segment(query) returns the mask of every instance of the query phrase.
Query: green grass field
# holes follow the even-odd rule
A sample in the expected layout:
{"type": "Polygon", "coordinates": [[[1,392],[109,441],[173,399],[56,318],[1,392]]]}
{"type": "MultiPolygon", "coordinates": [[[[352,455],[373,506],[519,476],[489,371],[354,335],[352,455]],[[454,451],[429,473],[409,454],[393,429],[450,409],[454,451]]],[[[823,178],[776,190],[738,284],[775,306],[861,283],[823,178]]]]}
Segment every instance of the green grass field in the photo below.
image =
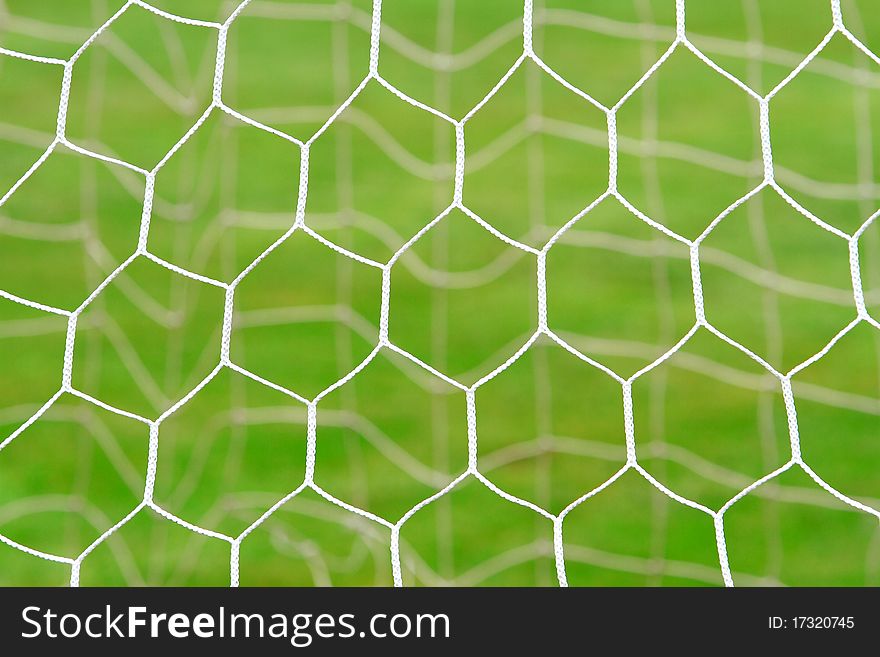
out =
{"type": "MultiPolygon", "coordinates": [[[[616,474],[627,463],[623,386],[578,353],[626,379],[658,359],[685,336],[696,322],[689,250],[608,196],[568,229],[546,256],[548,326],[572,351],[544,336],[475,393],[478,470],[495,486],[554,515],[616,474]]],[[[305,192],[305,224],[317,235],[365,259],[384,264],[453,200],[456,146],[453,125],[407,103],[373,79],[310,148],[308,190],[301,189],[299,146],[216,110],[157,172],[147,248],[153,255],[196,274],[229,283],[294,224],[299,196],[305,192]]],[[[880,206],[880,66],[839,33],[769,104],[775,180],[795,202],[846,236],[824,230],[768,187],[727,215],[700,245],[706,320],[782,373],[808,360],[857,317],[847,240],[880,206]]],[[[71,312],[138,247],[145,176],[59,145],[0,208],[0,442],[33,416],[62,386],[67,317],[17,303],[10,295],[71,312]]],[[[780,382],[742,351],[701,327],[675,354],[631,384],[637,462],[665,488],[713,510],[791,459],[790,427],[780,382]]],[[[681,45],[619,109],[619,192],[640,212],[689,240],[764,179],[757,102],[681,45]]],[[[385,347],[353,378],[318,401],[314,481],[327,495],[393,523],[468,469],[468,406],[465,392],[385,347]]],[[[607,116],[527,60],[466,124],[463,203],[497,231],[536,250],[609,188],[607,116]]],[[[467,387],[505,363],[537,330],[536,256],[505,242],[455,208],[402,254],[390,271],[390,342],[467,387]]],[[[236,537],[307,477],[307,405],[227,367],[159,426],[154,500],[161,508],[198,527],[236,537]]],[[[370,357],[379,340],[383,273],[298,230],[257,265],[236,288],[229,359],[242,369],[311,400],[370,357]]],[[[74,560],[144,499],[150,427],[67,392],[0,451],[0,536],[38,551],[74,560]]],[[[202,381],[219,364],[225,292],[140,256],[113,279],[77,318],[71,387],[117,409],[155,420],[202,381]]],[[[150,171],[211,104],[217,30],[181,24],[132,5],[81,55],[74,67],[65,136],[78,146],[150,171]]],[[[229,29],[222,98],[236,112],[302,141],[310,139],[367,75],[370,49],[370,0],[253,1],[229,29]]],[[[880,517],[842,503],[796,465],[735,503],[723,516],[730,568],[736,585],[880,585],[880,517]]],[[[632,469],[566,514],[561,535],[570,585],[722,585],[713,518],[672,499],[632,469]]],[[[511,0],[385,0],[378,73],[402,92],[459,120],[486,95],[522,53],[522,3],[511,0]]],[[[556,585],[552,520],[501,497],[472,476],[407,519],[399,534],[404,585],[556,585]]],[[[816,475],[849,498],[880,512],[880,330],[863,320],[792,380],[802,458],[816,475]]],[[[240,546],[241,585],[387,585],[392,584],[391,529],[305,488],[249,533],[240,546]]],[[[535,0],[534,50],[556,73],[606,106],[615,105],[675,40],[675,0],[535,0]]],[[[687,36],[697,48],[760,94],[771,92],[833,27],[830,0],[687,0],[687,36]]],[[[86,555],[79,574],[83,585],[229,585],[230,545],[143,509],[86,555]]],[[[0,54],[0,199],[54,141],[63,67],[0,54]]],[[[0,0],[0,48],[65,60],[124,3],[120,0],[0,0]]],[[[26,553],[0,542],[0,585],[67,585],[72,566],[26,553]]],[[[866,310],[880,319],[880,221],[865,229],[857,246],[866,310]]],[[[844,23],[874,52],[880,51],[880,17],[872,0],[842,0],[844,23]]],[[[228,0],[153,0],[155,8],[204,21],[225,21],[236,5],[228,0]]]]}

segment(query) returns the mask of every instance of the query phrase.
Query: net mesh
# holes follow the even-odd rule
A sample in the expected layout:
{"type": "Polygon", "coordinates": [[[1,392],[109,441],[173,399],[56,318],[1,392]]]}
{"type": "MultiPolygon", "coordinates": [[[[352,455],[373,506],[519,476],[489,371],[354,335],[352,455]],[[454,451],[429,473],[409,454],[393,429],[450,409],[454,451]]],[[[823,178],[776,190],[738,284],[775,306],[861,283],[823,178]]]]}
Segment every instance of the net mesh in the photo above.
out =
{"type": "MultiPolygon", "coordinates": [[[[538,20],[561,23],[601,34],[611,34],[624,28],[620,23],[570,11],[537,11],[529,0],[520,9],[521,19],[499,29],[492,37],[468,50],[443,60],[383,24],[381,0],[374,0],[371,14],[350,9],[341,13],[337,5],[241,2],[220,22],[180,16],[139,0],[125,3],[79,45],[72,56],[64,58],[38,56],[8,48],[0,48],[2,55],[60,70],[61,87],[55,134],[50,144],[0,198],[2,207],[42,168],[47,166],[52,154],[66,148],[79,156],[110,164],[131,189],[143,189],[141,219],[137,234],[132,236],[133,251],[110,268],[109,274],[100,276],[89,295],[72,310],[40,302],[0,289],[4,299],[66,321],[66,337],[61,366],[61,387],[0,442],[0,451],[9,448],[66,396],[72,396],[102,410],[142,424],[149,433],[149,447],[142,499],[108,527],[79,554],[67,556],[36,549],[0,533],[0,539],[8,546],[36,558],[58,562],[70,568],[70,584],[80,584],[80,571],[90,554],[148,508],[189,531],[229,545],[230,581],[234,587],[240,582],[240,549],[250,536],[295,499],[311,491],[345,512],[337,521],[360,523],[358,531],[388,533],[390,545],[390,564],[394,585],[403,585],[406,566],[402,561],[401,532],[418,513],[468,483],[476,482],[507,503],[522,507],[545,519],[547,537],[518,551],[511,551],[476,569],[458,582],[475,583],[511,563],[533,559],[543,554],[551,555],[559,585],[568,585],[567,566],[575,560],[623,570],[651,571],[651,561],[641,562],[592,549],[566,545],[566,519],[626,475],[637,474],[670,500],[707,516],[713,525],[717,562],[724,584],[734,585],[728,554],[725,521],[727,512],[744,498],[770,486],[787,471],[801,469],[819,487],[848,507],[880,520],[880,512],[870,500],[849,495],[826,482],[802,457],[793,378],[823,359],[846,337],[868,326],[880,330],[880,325],[869,311],[872,297],[863,290],[860,254],[860,247],[877,214],[863,213],[870,216],[848,232],[822,219],[799,203],[787,190],[805,191],[821,198],[854,198],[867,208],[876,195],[870,176],[849,188],[844,185],[823,185],[775,164],[772,145],[776,127],[771,120],[775,99],[837,39],[845,39],[874,64],[880,64],[880,58],[847,27],[839,0],[830,0],[827,16],[829,31],[805,57],[767,47],[761,50],[763,56],[790,71],[765,93],[754,90],[763,86],[759,75],[749,71],[744,80],[728,71],[703,51],[714,51],[723,55],[740,46],[720,39],[694,37],[686,27],[686,0],[675,1],[674,25],[666,29],[644,23],[639,37],[648,41],[669,44],[658,60],[649,62],[639,80],[612,103],[601,102],[546,63],[533,44],[533,23],[538,20]],[[679,460],[694,470],[707,469],[707,478],[724,479],[739,492],[715,507],[679,493],[643,466],[643,459],[657,458],[658,454],[643,454],[636,432],[634,387],[665,362],[684,353],[706,331],[758,365],[760,373],[743,385],[767,390],[770,397],[783,399],[790,454],[782,464],[759,478],[745,480],[700,461],[696,455],[683,450],[663,455],[679,460]],[[622,464],[610,475],[557,510],[507,491],[484,473],[522,455],[499,450],[484,459],[477,419],[482,390],[497,377],[552,342],[582,363],[584,368],[592,368],[615,387],[622,420],[625,454],[622,464]],[[164,428],[191,403],[215,380],[229,370],[290,399],[292,409],[272,411],[305,425],[305,472],[302,481],[285,495],[264,505],[264,511],[237,533],[224,533],[187,520],[156,501],[154,492],[161,473],[160,456],[164,428]],[[68,129],[72,83],[77,77],[77,62],[124,14],[141,10],[150,12],[163,20],[198,28],[217,41],[210,102],[195,121],[154,166],[147,168],[108,153],[107,149],[68,138],[68,129]],[[204,274],[202,267],[186,268],[153,252],[151,226],[159,201],[155,191],[163,182],[162,172],[174,164],[176,153],[205,130],[219,114],[288,143],[299,156],[293,167],[298,169],[298,180],[290,180],[289,186],[296,188],[295,211],[292,223],[284,213],[238,211],[227,221],[263,222],[270,230],[280,228],[284,232],[229,276],[204,274]],[[771,279],[774,287],[805,298],[821,298],[856,311],[823,347],[789,366],[780,366],[778,356],[762,354],[728,335],[708,320],[702,273],[707,263],[728,268],[744,277],[763,281],[770,275],[765,271],[750,268],[744,261],[728,258],[711,247],[711,237],[725,224],[725,220],[752,201],[769,195],[781,201],[820,230],[824,238],[839,246],[841,261],[848,261],[849,292],[782,277],[771,279]],[[476,366],[473,377],[448,375],[432,359],[419,357],[395,342],[393,324],[398,316],[392,312],[393,278],[404,264],[430,284],[438,280],[447,286],[455,274],[438,274],[415,253],[417,243],[423,243],[436,227],[461,215],[497,240],[517,251],[507,259],[527,262],[534,291],[535,310],[533,326],[524,339],[517,338],[498,363],[485,372],[476,366]],[[464,399],[461,411],[466,428],[467,460],[461,473],[447,481],[395,448],[394,441],[372,427],[359,426],[356,431],[375,434],[376,448],[435,490],[397,517],[385,517],[335,495],[317,483],[315,475],[320,460],[322,427],[350,421],[343,413],[330,409],[323,411],[326,400],[351,388],[351,383],[387,354],[408,361],[424,386],[447,388],[464,399]],[[470,207],[465,177],[505,150],[516,138],[518,127],[474,154],[469,150],[466,127],[487,111],[487,106],[527,67],[573,94],[605,120],[599,129],[583,128],[549,118],[541,120],[541,129],[607,147],[608,183],[593,201],[559,227],[533,225],[519,234],[498,228],[492,221],[470,207]],[[272,313],[236,308],[238,292],[270,256],[296,237],[305,235],[316,248],[330,250],[338,256],[333,267],[348,268],[346,276],[373,276],[377,283],[374,291],[380,298],[377,328],[355,312],[353,298],[361,288],[346,290],[341,302],[329,312],[331,320],[338,320],[366,336],[372,346],[366,355],[314,395],[305,395],[271,377],[255,373],[233,357],[234,326],[267,326],[279,320],[272,313]],[[162,308],[152,308],[125,276],[145,259],[175,275],[215,290],[217,306],[223,308],[218,332],[204,341],[212,345],[203,352],[213,359],[219,345],[219,359],[207,375],[188,387],[186,394],[168,400],[153,376],[135,356],[125,359],[128,367],[143,384],[143,393],[164,411],[155,416],[121,408],[81,389],[77,384],[75,352],[80,343],[83,325],[107,289],[116,286],[149,313],[162,316],[162,308]],[[669,346],[658,355],[651,353],[647,364],[624,376],[592,353],[632,352],[639,345],[585,342],[576,332],[557,329],[552,311],[554,295],[563,293],[548,284],[548,262],[565,245],[594,248],[598,242],[608,249],[624,253],[651,245],[652,252],[678,257],[688,265],[692,321],[682,336],[667,330],[669,346]],[[354,22],[369,31],[369,64],[367,76],[356,82],[354,89],[327,117],[316,111],[319,127],[303,139],[269,124],[283,109],[249,112],[237,110],[224,100],[227,56],[227,35],[250,9],[271,20],[354,22]],[[357,122],[362,130],[371,134],[382,151],[411,169],[427,168],[426,175],[448,176],[452,182],[452,199],[444,199],[434,218],[404,238],[393,235],[387,242],[395,245],[389,258],[367,257],[357,248],[324,236],[332,231],[334,218],[306,211],[307,199],[318,175],[310,158],[333,127],[345,122],[357,122]],[[622,108],[631,106],[637,93],[648,88],[664,69],[664,65],[683,50],[697,58],[706,71],[729,82],[752,105],[760,136],[760,156],[757,164],[735,162],[719,154],[658,140],[648,121],[642,140],[619,136],[618,121],[622,108]],[[666,213],[656,199],[641,210],[624,194],[620,162],[623,157],[643,158],[649,155],[691,161],[701,167],[719,171],[735,171],[755,178],[755,183],[695,236],[689,237],[670,228],[671,222],[656,218],[666,213]],[[522,36],[521,53],[487,94],[461,114],[442,111],[416,99],[385,79],[380,71],[380,54],[388,49],[427,66],[461,68],[492,51],[512,31],[522,36]],[[382,127],[354,112],[356,101],[376,85],[454,132],[454,144],[448,163],[428,164],[409,155],[382,127]],[[651,236],[647,242],[632,242],[608,234],[578,232],[578,226],[610,203],[618,203],[650,230],[651,236]]],[[[833,406],[863,408],[865,412],[876,415],[878,409],[872,400],[837,395],[824,388],[805,384],[797,394],[820,399],[833,406]]],[[[192,109],[193,98],[181,98],[129,55],[130,64],[168,104],[192,109]]],[[[3,230],[8,233],[23,232],[30,239],[65,239],[60,229],[24,227],[4,218],[3,230]]],[[[491,268],[461,275],[455,284],[463,288],[478,286],[480,279],[497,275],[491,268]]],[[[551,440],[558,451],[600,450],[598,446],[556,437],[551,440]]],[[[673,573],[679,571],[697,579],[713,577],[692,564],[667,564],[673,573]]],[[[328,311],[324,308],[302,306],[297,317],[285,316],[284,321],[307,320],[328,311]]],[[[113,255],[102,248],[100,237],[91,236],[93,253],[105,263],[113,261],[113,255]]],[[[530,179],[543,180],[541,157],[529,157],[530,179]]],[[[536,367],[535,391],[539,396],[551,386],[536,367]]],[[[383,233],[381,221],[368,216],[355,216],[354,222],[378,224],[377,233],[383,233]]],[[[15,26],[20,30],[45,31],[46,27],[22,21],[15,26]]],[[[537,440],[533,446],[515,448],[540,453],[547,448],[537,440]]],[[[35,329],[37,323],[14,325],[10,331],[35,329]]],[[[721,378],[735,379],[737,375],[719,365],[721,378]]],[[[350,159],[357,156],[338,149],[333,157],[350,159]]],[[[278,535],[275,548],[283,551],[287,536],[278,535]]],[[[307,541],[300,541],[295,549],[316,551],[307,541]]],[[[337,90],[347,88],[344,74],[336,81],[337,90]]],[[[324,582],[320,567],[314,566],[315,581],[324,582]]],[[[125,43],[112,42],[125,59],[125,43]]],[[[77,40],[78,32],[73,29],[63,39],[77,40]]],[[[540,114],[540,99],[532,101],[534,113],[540,114]]],[[[160,208],[158,214],[173,215],[173,208],[160,208]]],[[[415,564],[412,569],[430,571],[431,566],[415,564]]],[[[863,66],[859,80],[871,82],[863,66]]],[[[121,338],[116,346],[121,353],[127,352],[121,338]]],[[[492,321],[492,317],[473,317],[471,321],[492,321]]],[[[532,208],[532,215],[543,214],[543,207],[532,208]]],[[[383,559],[387,553],[380,549],[374,558],[383,559]]],[[[827,63],[833,74],[842,72],[827,63]]],[[[173,325],[175,317],[169,316],[164,320],[173,325]]],[[[271,417],[251,421],[273,422],[271,417]]],[[[504,258],[496,269],[505,270],[504,258]]],[[[131,480],[138,481],[138,473],[132,473],[131,480]]],[[[232,201],[222,204],[225,209],[233,205],[232,201]]],[[[15,134],[26,141],[28,134],[15,134]]],[[[618,456],[612,450],[609,462],[618,456]]],[[[743,47],[755,47],[756,40],[743,47]]],[[[550,413],[544,404],[543,415],[550,413]]]]}

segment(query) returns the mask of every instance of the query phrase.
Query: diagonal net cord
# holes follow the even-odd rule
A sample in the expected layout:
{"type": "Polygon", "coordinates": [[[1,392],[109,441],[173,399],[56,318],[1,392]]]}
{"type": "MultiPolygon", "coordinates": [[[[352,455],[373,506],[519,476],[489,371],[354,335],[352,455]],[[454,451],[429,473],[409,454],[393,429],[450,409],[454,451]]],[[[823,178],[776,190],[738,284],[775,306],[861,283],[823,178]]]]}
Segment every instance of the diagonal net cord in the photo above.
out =
{"type": "Polygon", "coordinates": [[[0,290],[1,297],[35,309],[68,318],[61,388],[0,444],[0,451],[42,416],[65,392],[111,412],[146,424],[151,435],[143,500],[74,559],[36,550],[0,534],[0,541],[33,556],[70,565],[70,585],[78,586],[82,562],[97,547],[146,507],[195,533],[230,543],[230,585],[239,584],[239,552],[242,541],[283,505],[308,487],[339,507],[373,521],[390,531],[392,567],[395,585],[403,585],[400,558],[400,528],[416,513],[472,476],[503,499],[528,508],[552,521],[557,578],[561,586],[567,585],[563,539],[564,520],[570,512],[632,469],[668,497],[713,518],[719,565],[725,585],[733,586],[724,533],[724,513],[738,500],[789,469],[801,468],[814,482],[843,503],[880,519],[880,511],[849,497],[826,483],[802,458],[791,377],[821,358],[844,336],[863,321],[880,330],[880,323],[868,314],[862,289],[858,241],[880,213],[873,214],[851,236],[828,224],[798,204],[775,180],[769,118],[771,99],[819,55],[834,36],[840,34],[878,65],[880,58],[845,27],[839,0],[830,0],[832,27],[818,45],[772,90],[763,96],[715,63],[688,39],[685,26],[685,0],[676,0],[676,36],[666,51],[616,104],[608,108],[561,77],[534,52],[532,45],[533,2],[525,0],[522,26],[523,52],[487,95],[460,119],[455,119],[403,93],[382,77],[378,70],[381,23],[381,0],[373,0],[369,73],[315,134],[304,142],[238,112],[222,102],[222,91],[228,29],[252,0],[243,0],[224,23],[196,20],[171,14],[140,0],[129,0],[88,38],[68,60],[36,56],[0,47],[0,54],[64,68],[55,137],[46,150],[0,200],[1,206],[46,160],[57,147],[64,146],[84,156],[121,166],[144,178],[143,209],[137,249],[100,283],[73,312],[49,306],[0,290]],[[777,380],[786,408],[792,456],[784,465],[746,486],[716,511],[667,489],[641,466],[637,459],[632,397],[632,383],[674,355],[702,327],[754,360],[777,380]],[[634,207],[617,189],[618,137],[616,123],[619,108],[680,48],[689,50],[706,65],[738,86],[758,104],[764,180],[725,210],[694,241],[681,236],[634,207]],[[701,244],[726,215],[768,187],[815,224],[848,244],[856,317],[816,354],[787,372],[776,371],[767,361],[712,326],[705,317],[700,270],[701,244]],[[529,58],[554,80],[606,114],[609,156],[608,187],[604,193],[556,232],[539,250],[508,237],[467,207],[463,198],[465,159],[464,126],[529,58]],[[621,386],[627,457],[624,466],[602,484],[578,498],[556,515],[497,487],[478,470],[475,391],[519,359],[543,335],[615,380],[621,386]],[[454,190],[452,203],[383,263],[360,256],[324,238],[305,223],[310,148],[371,81],[375,81],[402,100],[453,125],[456,137],[454,190]],[[465,393],[468,434],[468,468],[444,488],[415,505],[395,523],[333,497],[314,482],[319,401],[360,373],[383,348],[395,352],[465,393]],[[546,257],[552,247],[569,228],[609,196],[615,198],[644,223],[689,248],[696,322],[680,341],[650,364],[626,379],[578,351],[549,328],[547,313],[546,257]],[[506,362],[468,387],[451,378],[389,341],[391,269],[406,250],[454,209],[458,209],[497,238],[535,258],[537,297],[537,329],[506,362]],[[235,538],[192,524],[161,507],[153,499],[161,423],[188,402],[225,367],[289,396],[307,408],[307,451],[304,482],[273,505],[235,538]],[[229,283],[199,275],[156,256],[147,249],[156,173],[215,111],[224,112],[245,123],[295,144],[300,148],[300,171],[296,214],[294,224],[229,283]],[[340,254],[382,271],[381,311],[377,345],[361,364],[310,400],[240,367],[229,358],[235,288],[258,264],[298,230],[340,254]],[[77,320],[88,305],[138,257],[145,257],[175,273],[224,290],[225,300],[219,363],[201,382],[154,420],[114,407],[75,388],[71,380],[77,320]],[[66,119],[74,66],[81,55],[108,27],[133,5],[169,20],[218,31],[212,102],[191,128],[150,171],[80,146],[65,138],[66,119]]]}

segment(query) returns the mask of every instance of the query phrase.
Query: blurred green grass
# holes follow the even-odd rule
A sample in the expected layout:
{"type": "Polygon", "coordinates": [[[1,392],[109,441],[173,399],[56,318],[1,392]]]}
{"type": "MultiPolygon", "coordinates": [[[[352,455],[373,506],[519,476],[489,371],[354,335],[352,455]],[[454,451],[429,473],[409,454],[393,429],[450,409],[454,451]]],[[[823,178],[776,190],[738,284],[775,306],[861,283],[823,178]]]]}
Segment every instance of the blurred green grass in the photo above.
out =
{"type": "MultiPolygon", "coordinates": [[[[680,351],[632,385],[638,462],[669,489],[714,509],[790,458],[789,430],[779,383],[744,354],[702,328],[680,351]]],[[[681,47],[619,110],[619,190],[640,211],[690,239],[762,180],[757,103],[681,47]]],[[[701,252],[707,319],[783,372],[815,354],[856,316],[846,244],[765,190],[731,213],[709,236],[701,252]]],[[[626,463],[622,388],[612,378],[544,338],[476,393],[479,470],[498,487],[555,513],[611,477],[626,463]]],[[[333,497],[392,522],[456,478],[468,466],[465,394],[385,348],[363,371],[319,401],[315,482],[333,497]]],[[[607,132],[602,113],[527,61],[466,125],[465,204],[500,232],[538,248],[608,186],[607,132]]],[[[384,262],[451,202],[455,136],[451,125],[400,100],[374,80],[312,146],[305,222],[321,236],[367,259],[384,262]]],[[[695,322],[688,249],[640,220],[614,199],[606,199],[569,229],[547,259],[549,327],[573,347],[624,377],[637,372],[675,345],[695,322]]],[[[391,274],[390,341],[468,386],[506,361],[536,329],[535,261],[455,209],[402,254],[391,274]]],[[[236,536],[300,483],[305,475],[307,408],[281,393],[227,368],[160,426],[155,499],[163,508],[198,526],[236,536]]],[[[158,172],[148,247],[158,257],[205,276],[229,282],[293,224],[301,163],[296,145],[216,111],[158,172]]],[[[236,290],[232,361],[309,399],[356,368],[377,343],[382,274],[298,231],[254,269],[236,290]]],[[[137,504],[143,493],[148,427],[66,394],[0,453],[0,534],[35,549],[74,558],[137,504]]],[[[141,257],[115,278],[78,319],[73,375],[75,388],[117,407],[154,419],[206,377],[219,361],[223,290],[185,278],[141,257]]],[[[0,290],[71,311],[136,248],[144,178],[60,147],[0,209],[0,290]]],[[[216,32],[171,22],[132,6],[75,65],[67,136],[80,146],[151,169],[210,103],[216,32]]],[[[368,71],[370,2],[254,2],[231,27],[222,99],[236,111],[303,140],[316,132],[368,71]]],[[[876,211],[880,69],[840,35],[770,105],[777,181],[799,204],[849,234],[876,211]]],[[[878,584],[880,540],[876,519],[840,503],[801,471],[790,471],[738,501],[724,516],[730,564],[737,584],[878,584]]],[[[713,520],[668,498],[632,470],[567,515],[563,531],[568,581],[574,585],[720,585],[713,520]]],[[[380,73],[402,91],[457,118],[465,115],[511,66],[521,50],[521,3],[385,0],[380,73]]],[[[470,480],[409,518],[400,533],[405,584],[554,585],[551,521],[470,480]]],[[[829,484],[876,509],[880,503],[880,334],[863,323],[793,380],[804,460],[829,484]]],[[[390,584],[390,530],[306,490],[282,506],[241,543],[241,584],[390,584]]],[[[675,35],[672,0],[536,2],[535,49],[555,71],[605,104],[615,103],[663,53],[675,35]]],[[[693,43],[762,94],[770,90],[820,41],[832,24],[827,1],[688,0],[688,31],[693,43]]],[[[229,584],[229,547],[144,510],[85,557],[82,584],[229,584]]],[[[0,298],[0,420],[5,438],[60,388],[65,319],[0,298]]],[[[53,140],[61,68],[2,56],[0,62],[0,180],[4,194],[53,140]]],[[[0,47],[65,59],[122,3],[5,0],[0,6],[0,47]]],[[[0,544],[0,584],[66,584],[71,569],[0,544]]],[[[859,240],[868,309],[880,307],[880,231],[875,223],[859,240]]],[[[847,26],[871,47],[880,47],[880,24],[870,2],[843,2],[847,26]]],[[[232,9],[224,0],[162,1],[156,7],[203,20],[223,20],[232,9]]]]}

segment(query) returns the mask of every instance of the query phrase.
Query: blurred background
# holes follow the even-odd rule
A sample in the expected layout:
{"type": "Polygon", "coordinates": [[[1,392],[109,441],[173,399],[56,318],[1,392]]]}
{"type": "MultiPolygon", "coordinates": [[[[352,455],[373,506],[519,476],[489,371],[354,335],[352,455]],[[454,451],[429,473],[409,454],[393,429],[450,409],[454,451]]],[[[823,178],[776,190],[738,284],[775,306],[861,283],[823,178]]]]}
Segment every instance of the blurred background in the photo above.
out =
{"type": "MultiPolygon", "coordinates": [[[[632,385],[638,462],[667,488],[713,510],[790,459],[789,428],[779,383],[752,359],[702,328],[678,352],[632,385]]],[[[813,356],[856,317],[846,240],[819,227],[771,190],[762,191],[724,218],[701,247],[706,317],[717,328],[785,373],[813,356]]],[[[680,46],[619,110],[619,190],[635,208],[689,240],[763,179],[756,101],[680,46]]],[[[609,164],[605,115],[527,60],[466,124],[464,203],[499,232],[537,249],[607,189],[609,164]]],[[[455,146],[453,127],[371,81],[311,147],[305,221],[317,234],[354,253],[382,264],[452,202],[455,146]]],[[[479,470],[497,486],[554,514],[614,475],[626,463],[622,388],[612,377],[545,338],[476,392],[479,470]]],[[[466,410],[463,392],[385,348],[360,373],[318,403],[316,483],[333,497],[393,523],[468,467],[466,410]]],[[[563,235],[547,258],[549,327],[575,350],[627,378],[672,348],[695,323],[688,250],[611,199],[598,203],[563,235]]],[[[535,260],[455,209],[417,240],[391,269],[390,340],[463,385],[473,384],[509,359],[536,329],[535,260]]],[[[225,368],[160,427],[155,501],[189,523],[235,537],[302,481],[305,471],[306,406],[239,373],[225,368]]],[[[157,173],[148,249],[171,264],[229,282],[292,225],[299,192],[299,147],[216,110],[157,173]]],[[[310,399],[356,368],[377,344],[382,273],[298,231],[248,274],[236,291],[230,359],[263,378],[310,399]]],[[[143,497],[148,427],[66,393],[0,452],[0,534],[32,549],[73,559],[136,506],[143,497]]],[[[207,376],[218,363],[224,292],[139,257],[88,305],[77,323],[72,386],[116,408],[155,419],[207,376]]],[[[132,5],[84,51],[74,67],[66,136],[76,145],[150,170],[210,105],[218,32],[169,20],[132,5]]],[[[145,179],[133,170],[58,147],[0,207],[0,290],[54,308],[73,310],[137,247],[145,179]]],[[[796,203],[851,236],[877,211],[880,194],[880,67],[840,34],[771,101],[771,130],[776,180],[796,203]]],[[[230,28],[222,100],[239,113],[304,141],[318,130],[369,72],[369,0],[253,1],[230,28]]],[[[876,518],[839,501],[795,467],[738,501],[724,516],[731,570],[738,585],[880,585],[880,533],[876,518]]],[[[563,535],[568,579],[571,585],[721,585],[712,518],[677,502],[631,470],[566,516],[563,535]]],[[[466,115],[509,69],[522,51],[522,3],[511,0],[384,0],[379,72],[401,91],[458,119],[466,115]]],[[[401,564],[406,585],[556,585],[551,521],[528,508],[510,503],[472,478],[406,520],[401,533],[401,564]]],[[[828,484],[868,506],[880,509],[880,332],[863,321],[793,380],[803,458],[828,484]]],[[[565,80],[610,107],[658,60],[675,38],[674,0],[535,0],[534,49],[565,80]]],[[[282,506],[243,541],[240,558],[242,585],[389,585],[389,529],[306,490],[282,506]]],[[[829,0],[687,0],[687,30],[694,45],[761,95],[771,91],[816,47],[833,25],[829,0]]],[[[99,545],[82,563],[82,584],[229,585],[229,546],[144,510],[99,545]]],[[[67,319],[11,300],[0,296],[0,441],[30,418],[60,388],[67,319]]],[[[0,199],[54,140],[62,66],[0,55],[0,199]]],[[[119,0],[0,0],[0,47],[65,60],[124,3],[119,0]]],[[[0,544],[0,585],[67,584],[71,568],[0,544]]],[[[867,310],[880,312],[880,223],[874,223],[858,242],[867,310]]],[[[869,48],[880,51],[880,16],[871,0],[842,0],[845,24],[869,48]]],[[[191,18],[223,22],[238,4],[227,0],[153,0],[154,7],[191,18]]]]}

